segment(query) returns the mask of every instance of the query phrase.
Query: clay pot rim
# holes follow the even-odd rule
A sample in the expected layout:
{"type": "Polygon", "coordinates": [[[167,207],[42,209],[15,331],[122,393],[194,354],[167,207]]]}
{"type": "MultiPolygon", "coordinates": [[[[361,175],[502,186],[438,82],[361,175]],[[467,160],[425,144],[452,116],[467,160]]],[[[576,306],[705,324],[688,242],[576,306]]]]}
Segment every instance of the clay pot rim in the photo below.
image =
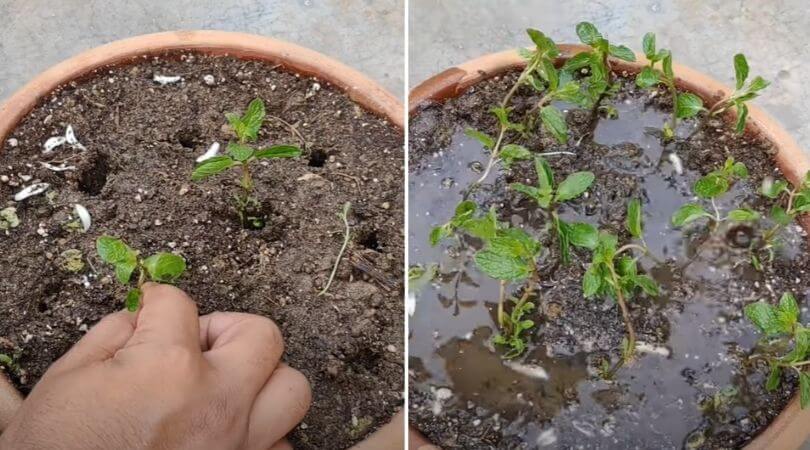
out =
{"type": "MultiPolygon", "coordinates": [[[[511,70],[525,67],[526,61],[515,49],[480,56],[450,68],[424,81],[412,89],[409,96],[409,114],[412,118],[425,106],[459,96],[477,83],[511,70]]],[[[800,184],[810,167],[810,160],[794,140],[775,119],[756,106],[750,104],[747,132],[752,132],[771,142],[777,150],[775,161],[784,176],[795,185],[800,184]]],[[[810,429],[806,426],[810,421],[810,409],[801,410],[798,391],[795,396],[771,424],[750,442],[745,448],[749,450],[780,449],[798,449],[810,435],[810,429]]],[[[699,95],[709,107],[724,97],[733,90],[716,80],[689,67],[675,63],[673,67],[678,87],[699,95]]],[[[636,53],[636,63],[611,59],[611,64],[615,72],[637,73],[648,61],[643,55],[636,53]]],[[[560,63],[589,48],[579,44],[560,44],[560,63]]],[[[806,215],[800,223],[810,235],[810,218],[806,215]]]]}
{"type": "Polygon", "coordinates": [[[182,30],[141,35],[112,42],[83,52],[49,68],[19,89],[0,106],[0,142],[4,141],[19,123],[43,100],[53,91],[70,82],[90,75],[93,71],[109,66],[124,65],[137,62],[142,56],[153,56],[172,51],[187,51],[213,55],[228,55],[239,59],[258,60],[274,64],[279,64],[287,70],[306,76],[314,76],[335,86],[348,95],[350,99],[375,114],[386,119],[401,130],[404,129],[404,108],[401,102],[384,88],[358,71],[338,61],[313,50],[273,38],[245,33],[202,30],[182,30]]]}

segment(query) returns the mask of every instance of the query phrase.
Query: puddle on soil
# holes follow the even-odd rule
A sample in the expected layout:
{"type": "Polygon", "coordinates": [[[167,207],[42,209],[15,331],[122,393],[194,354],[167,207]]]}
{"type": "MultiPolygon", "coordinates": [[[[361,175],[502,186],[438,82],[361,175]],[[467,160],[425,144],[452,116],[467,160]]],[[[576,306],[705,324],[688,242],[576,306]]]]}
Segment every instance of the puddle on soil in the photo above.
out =
{"type": "MultiPolygon", "coordinates": [[[[740,253],[724,244],[720,238],[715,246],[699,228],[675,232],[669,223],[672,212],[692,199],[690,188],[698,174],[676,174],[657,137],[644,132],[643,127],[659,127],[665,115],[629,102],[618,105],[619,119],[601,121],[595,132],[595,143],[615,147],[629,141],[643,149],[642,169],[630,171],[639,178],[644,205],[647,243],[659,261],[643,258],[640,264],[663,286],[663,296],[635,308],[645,307],[668,324],[655,353],[641,353],[632,366],[621,369],[611,382],[599,378],[586,350],[562,354],[554,343],[540,341],[535,330],[528,353],[512,362],[504,361],[488,340],[496,329],[494,309],[499,283],[480,273],[469,256],[474,249],[447,241],[431,249],[426,239],[431,228],[446,221],[468,185],[480,175],[475,169],[489,157],[478,143],[457,130],[448,148],[431,156],[410,177],[410,264],[439,263],[439,276],[417,294],[415,312],[410,321],[409,349],[417,382],[435,391],[445,387],[453,393],[434,414],[446,414],[448,409],[478,407],[503,419],[502,435],[518,436],[529,448],[554,447],[571,448],[681,448],[695,429],[712,430],[713,416],[701,410],[699,402],[730,386],[746,392],[745,386],[763,383],[761,377],[742,374],[738,358],[739,350],[752,348],[758,336],[740,316],[741,306],[766,293],[745,291],[761,274],[737,263],[740,253]]],[[[513,223],[537,233],[545,227],[544,214],[524,203],[497,204],[513,223]]],[[[723,209],[734,203],[757,203],[753,188],[739,182],[719,205],[723,209]]],[[[585,214],[584,207],[575,204],[560,210],[565,219],[599,223],[601,217],[585,214]]],[[[751,398],[740,394],[732,399],[733,420],[743,420],[751,407],[751,398]]],[[[628,170],[609,159],[603,164],[609,169],[623,174],[628,170]]],[[[479,204],[497,197],[485,192],[477,194],[479,204]]],[[[545,326],[543,314],[532,313],[539,329],[545,326]]],[[[568,329],[569,336],[576,341],[578,330],[568,329]]],[[[603,312],[615,309],[604,300],[603,312]]],[[[591,300],[599,308],[602,300],[591,300]]]]}

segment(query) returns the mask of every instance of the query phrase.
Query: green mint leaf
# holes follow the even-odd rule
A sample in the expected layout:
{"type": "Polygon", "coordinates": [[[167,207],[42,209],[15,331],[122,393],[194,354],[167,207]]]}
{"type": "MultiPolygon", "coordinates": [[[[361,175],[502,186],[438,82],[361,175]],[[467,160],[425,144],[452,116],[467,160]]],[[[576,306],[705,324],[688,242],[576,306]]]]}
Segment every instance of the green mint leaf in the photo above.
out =
{"type": "Polygon", "coordinates": [[[193,181],[199,181],[222,172],[232,167],[241,164],[228,156],[217,156],[206,160],[198,165],[194,170],[191,177],[193,181]]]}
{"type": "Polygon", "coordinates": [[[250,158],[254,153],[254,149],[248,146],[243,144],[236,143],[230,142],[232,143],[228,143],[227,150],[230,157],[234,160],[241,162],[243,162],[250,158]]]}
{"type": "Polygon", "coordinates": [[[598,244],[598,230],[593,225],[586,223],[572,223],[568,225],[567,235],[571,244],[575,246],[585,248],[591,250],[595,249],[598,244]]]}
{"type": "Polygon", "coordinates": [[[728,215],[729,220],[736,222],[749,222],[758,220],[760,218],[760,214],[754,210],[742,208],[743,209],[736,209],[730,212],[728,215]]]}
{"type": "Polygon", "coordinates": [[[587,52],[581,52],[568,59],[563,66],[563,71],[572,72],[577,71],[583,68],[588,67],[591,63],[592,57],[591,53],[587,52]]]}
{"type": "Polygon", "coordinates": [[[237,133],[240,139],[244,141],[252,141],[257,139],[259,131],[266,115],[264,102],[259,97],[251,101],[244,115],[242,116],[241,121],[244,126],[241,131],[241,134],[237,133]]]}
{"type": "Polygon", "coordinates": [[[463,229],[466,233],[473,237],[483,240],[484,242],[488,242],[496,236],[497,230],[497,226],[496,217],[487,214],[486,216],[477,218],[471,218],[464,221],[459,225],[459,228],[463,229]]]}
{"type": "Polygon", "coordinates": [[[659,295],[659,287],[657,283],[650,277],[646,275],[637,275],[633,280],[636,286],[640,287],[644,293],[649,296],[656,297],[659,295]]]}
{"type": "Polygon", "coordinates": [[[744,133],[747,120],[749,112],[748,106],[744,103],[738,102],[736,105],[737,113],[737,117],[735,125],[735,129],[736,133],[740,134],[744,133]]]}
{"type": "Polygon", "coordinates": [[[783,332],[791,332],[799,319],[799,308],[796,300],[792,293],[786,292],[781,297],[776,313],[777,318],[781,324],[783,332]]]}
{"type": "Polygon", "coordinates": [[[500,152],[500,158],[502,161],[503,168],[509,169],[515,161],[531,159],[532,153],[523,146],[515,144],[508,144],[503,146],[500,152]]]}
{"type": "Polygon", "coordinates": [[[554,58],[559,55],[559,51],[555,43],[543,33],[538,30],[529,28],[527,32],[530,38],[536,46],[538,54],[549,58],[554,58]]]}
{"type": "Polygon", "coordinates": [[[699,197],[705,199],[715,198],[727,192],[730,186],[727,178],[721,174],[715,173],[713,172],[698,180],[695,184],[693,188],[694,193],[699,197]]]}
{"type": "Polygon", "coordinates": [[[488,135],[475,129],[469,128],[465,130],[466,136],[473,138],[480,142],[486,149],[491,149],[494,147],[495,143],[494,139],[488,135]]]}
{"type": "Polygon", "coordinates": [[[702,206],[695,204],[686,204],[674,213],[671,219],[672,224],[676,227],[680,227],[705,217],[712,218],[712,216],[704,210],[702,206]]]}
{"type": "Polygon", "coordinates": [[[241,118],[238,114],[230,113],[226,113],[225,116],[235,133],[239,136],[239,132],[244,129],[244,125],[241,118]]]}
{"type": "Polygon", "coordinates": [[[528,61],[530,61],[534,56],[534,52],[528,49],[521,47],[520,46],[517,50],[518,54],[524,59],[528,61]]]}
{"type": "Polygon", "coordinates": [[[615,46],[610,44],[609,51],[610,55],[624,61],[633,62],[636,60],[635,54],[632,50],[627,47],[623,45],[615,46]]]}
{"type": "Polygon", "coordinates": [[[761,184],[760,193],[766,197],[772,199],[778,198],[781,194],[789,191],[787,182],[783,180],[773,180],[769,178],[765,178],[761,184]]]}
{"type": "Polygon", "coordinates": [[[638,239],[642,238],[643,231],[642,208],[640,199],[632,199],[628,204],[627,211],[627,215],[625,223],[626,228],[633,237],[638,239]]]}
{"type": "Polygon", "coordinates": [[[552,61],[548,59],[544,59],[541,63],[540,69],[538,69],[541,76],[548,84],[548,90],[552,92],[557,91],[559,84],[559,76],[555,67],[552,61]]]}
{"type": "Polygon", "coordinates": [[[510,228],[501,231],[496,237],[491,240],[490,245],[491,249],[499,253],[511,255],[524,259],[530,259],[536,256],[540,250],[540,245],[538,241],[533,238],[525,231],[517,228],[510,228]]]}
{"type": "Polygon", "coordinates": [[[601,291],[602,281],[602,277],[599,272],[596,264],[591,264],[586,271],[583,278],[583,294],[586,298],[590,298],[596,295],[601,291]]]}
{"type": "Polygon", "coordinates": [[[434,247],[442,240],[450,236],[451,232],[449,228],[445,225],[441,226],[434,227],[431,231],[429,235],[429,242],[432,247],[434,247]]]}
{"type": "Polygon", "coordinates": [[[779,387],[781,379],[781,367],[775,362],[770,363],[770,372],[766,384],[766,390],[769,392],[773,392],[779,387]]]}
{"type": "Polygon", "coordinates": [[[648,31],[643,37],[642,45],[643,51],[646,57],[652,62],[656,62],[656,37],[654,33],[648,31]]]}
{"type": "Polygon", "coordinates": [[[142,290],[135,288],[128,290],[125,301],[125,306],[128,311],[133,312],[137,311],[140,305],[140,301],[142,296],[142,290]]]}
{"type": "Polygon", "coordinates": [[[547,161],[543,158],[539,156],[535,158],[535,169],[538,176],[538,184],[541,190],[546,191],[552,191],[554,187],[554,179],[553,172],[550,166],[547,161]]]}
{"type": "Polygon", "coordinates": [[[494,114],[498,120],[501,125],[508,128],[511,124],[508,117],[509,111],[512,108],[494,107],[490,109],[490,112],[494,114]]]}
{"type": "MultiPolygon", "coordinates": [[[[738,178],[743,179],[748,178],[749,174],[748,170],[744,163],[740,162],[734,162],[731,166],[730,173],[734,176],[738,178]]],[[[732,162],[733,160],[731,157],[730,159],[732,162]]]]}
{"type": "Polygon", "coordinates": [[[115,266],[115,272],[117,280],[123,284],[129,283],[132,274],[137,266],[137,252],[132,249],[120,239],[109,236],[103,236],[97,239],[96,245],[97,251],[102,260],[115,266]]]}
{"type": "Polygon", "coordinates": [[[663,71],[667,79],[674,81],[674,75],[672,57],[671,53],[667,51],[664,55],[662,59],[662,63],[663,71]]]}
{"type": "Polygon", "coordinates": [[[432,263],[426,267],[419,265],[411,266],[408,271],[408,288],[410,293],[417,294],[434,279],[438,271],[438,264],[432,263]]]}
{"type": "Polygon", "coordinates": [[[585,44],[590,46],[594,46],[597,42],[599,40],[603,38],[602,36],[594,25],[588,22],[581,22],[576,25],[576,32],[581,42],[585,44]]]}
{"type": "MultiPolygon", "coordinates": [[[[518,192],[523,194],[539,203],[541,202],[542,195],[541,194],[541,190],[533,186],[529,186],[521,183],[510,183],[510,188],[518,192]]],[[[547,204],[544,208],[548,208],[547,204]]],[[[547,197],[550,199],[550,196],[547,197]]]]}
{"type": "Polygon", "coordinates": [[[749,73],[749,66],[747,62],[746,57],[742,54],[736,54],[734,57],[734,64],[736,83],[736,88],[737,90],[741,89],[744,85],[749,73]]]}
{"type": "Polygon", "coordinates": [[[529,274],[530,270],[528,264],[516,256],[512,255],[492,249],[485,249],[476,253],[475,260],[477,267],[485,274],[495,279],[509,281],[513,281],[525,279],[529,274]]]}
{"type": "Polygon", "coordinates": [[[637,274],[637,263],[635,259],[630,256],[625,255],[620,257],[616,263],[616,269],[618,273],[622,276],[630,276],[631,278],[635,278],[637,274]]]}
{"type": "Polygon", "coordinates": [[[764,302],[757,302],[747,305],[744,309],[745,315],[760,331],[769,336],[783,333],[783,328],[777,316],[777,309],[770,305],[764,302]]]}
{"type": "Polygon", "coordinates": [[[782,207],[778,205],[774,205],[770,212],[770,217],[776,224],[784,226],[790,224],[792,221],[792,219],[782,207]]]}
{"type": "Polygon", "coordinates": [[[639,73],[636,78],[636,85],[643,89],[646,89],[656,85],[659,83],[659,77],[657,72],[653,69],[649,67],[644,67],[639,73]]]}
{"type": "Polygon", "coordinates": [[[801,409],[804,409],[810,406],[810,375],[806,372],[800,372],[800,401],[801,409]]]}
{"type": "Polygon", "coordinates": [[[142,263],[152,281],[163,283],[172,283],[178,279],[185,271],[186,267],[185,259],[175,254],[164,252],[160,252],[145,259],[142,263]]]}
{"type": "Polygon", "coordinates": [[[695,94],[687,93],[678,93],[676,99],[676,116],[680,119],[695,117],[700,111],[704,110],[702,99],[695,94]]]}
{"type": "Polygon", "coordinates": [[[566,143],[568,139],[568,131],[564,116],[555,106],[545,106],[540,111],[540,117],[545,129],[553,135],[558,142],[562,143],[566,143]]]}
{"type": "MultiPolygon", "coordinates": [[[[769,86],[770,82],[766,80],[759,76],[756,76],[749,85],[748,90],[751,94],[755,94],[759,91],[763,90],[769,86]]],[[[757,95],[753,95],[755,96],[750,98],[753,98],[757,95]]]]}
{"type": "Polygon", "coordinates": [[[464,200],[457,205],[455,209],[453,219],[452,217],[451,222],[454,226],[458,226],[462,222],[473,215],[477,209],[477,206],[475,202],[468,200],[464,200]]]}
{"type": "Polygon", "coordinates": [[[254,156],[258,159],[289,158],[299,157],[302,153],[299,147],[291,145],[275,145],[270,147],[264,148],[256,151],[254,156]]]}
{"type": "Polygon", "coordinates": [[[555,200],[558,202],[562,202],[576,198],[583,194],[591,185],[595,179],[595,175],[591,172],[584,171],[573,173],[560,183],[557,189],[555,200]]]}
{"type": "Polygon", "coordinates": [[[558,100],[575,104],[586,108],[592,104],[591,100],[582,92],[579,84],[573,81],[569,81],[556,91],[554,98],[558,100]]]}

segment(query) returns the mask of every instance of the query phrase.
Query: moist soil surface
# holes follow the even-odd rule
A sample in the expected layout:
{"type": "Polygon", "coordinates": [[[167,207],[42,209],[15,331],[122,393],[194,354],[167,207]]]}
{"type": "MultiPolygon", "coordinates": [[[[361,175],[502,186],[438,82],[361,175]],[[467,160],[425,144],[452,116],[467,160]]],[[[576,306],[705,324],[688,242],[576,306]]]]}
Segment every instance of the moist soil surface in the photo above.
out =
{"type": "MultiPolygon", "coordinates": [[[[717,204],[722,212],[745,205],[766,213],[770,207],[756,192],[764,177],[776,176],[772,145],[750,134],[738,136],[718,120],[696,132],[695,120],[680,124],[675,142],[662,146],[659,132],[671,112],[671,101],[664,91],[641,91],[623,74],[619,74],[620,91],[611,101],[618,111],[618,118],[592,120],[591,112],[562,104],[570,132],[568,144],[560,145],[543,130],[527,136],[507,135],[506,143],[518,143],[533,151],[575,153],[547,157],[558,182],[573,171],[590,170],[597,176],[588,194],[559,208],[562,219],[587,222],[619,235],[620,243],[633,242],[624,226],[627,201],[638,197],[643,203],[646,241],[653,257],[641,256],[638,266],[662,287],[656,299],[637,294],[629,303],[632,322],[643,346],[632,363],[619,369],[610,381],[599,375],[602,361],[618,362],[625,327],[618,306],[610,299],[584,299],[580,282],[591,257],[587,250],[574,249],[570,266],[558,265],[559,253],[554,236],[549,233],[549,217],[535,203],[507,188],[508,183],[538,184],[531,160],[494,171],[471,197],[483,211],[495,205],[500,218],[539,237],[545,249],[540,261],[541,292],[531,298],[537,308],[526,317],[537,324],[528,334],[529,349],[516,360],[503,360],[504,349],[493,346],[499,283],[478,271],[471,256],[482,244],[473,238],[447,239],[433,249],[427,242],[430,229],[447,221],[471,182],[477,180],[489,157],[481,144],[463,133],[469,127],[497,136],[497,121],[487,110],[500,102],[517,77],[515,72],[483,81],[455,99],[422,107],[410,124],[410,264],[437,265],[437,276],[409,299],[415,304],[409,330],[411,423],[442,448],[739,448],[761,432],[785,406],[797,388],[794,374],[785,374],[777,391],[766,392],[767,364],[748,357],[758,351],[759,334],[743,315],[743,306],[761,299],[773,303],[786,291],[795,293],[806,321],[810,282],[806,235],[798,225],[790,225],[780,236],[783,246],[761,272],[752,267],[745,243],[771,225],[766,219],[750,225],[734,226],[723,223],[714,232],[705,220],[677,230],[670,225],[671,213],[694,198],[690,190],[694,182],[732,156],[749,167],[750,178],[737,183],[717,204]],[[678,173],[669,154],[677,153],[684,169],[678,173]]],[[[513,100],[515,121],[540,99],[536,92],[521,87],[513,100]]],[[[508,292],[519,297],[520,286],[512,283],[508,292]]]]}
{"type": "Polygon", "coordinates": [[[0,235],[0,351],[15,356],[19,368],[7,370],[18,388],[27,394],[52,362],[68,350],[100,317],[122,308],[126,288],[114,281],[112,270],[96,256],[95,239],[104,234],[120,237],[144,255],[170,250],[186,258],[188,270],[177,284],[197,301],[201,315],[215,311],[238,311],[268,316],[280,326],[286,342],[285,362],[305,373],[313,388],[313,404],[304,422],[290,436],[297,448],[346,448],[389,420],[403,403],[402,271],[403,251],[403,151],[401,130],[353,103],[342,91],[314,78],[301,76],[261,62],[174,52],[100,70],[49,95],[3,140],[0,155],[0,207],[16,206],[21,225],[0,235]],[[229,112],[242,113],[251,100],[258,97],[266,102],[268,116],[259,134],[258,147],[281,143],[300,145],[304,154],[298,159],[271,160],[254,168],[255,193],[267,216],[265,228],[253,231],[241,227],[230,200],[237,187],[238,173],[225,173],[195,184],[189,179],[196,160],[216,141],[224,147],[234,136],[224,116],[229,112]],[[351,201],[351,241],[327,295],[316,296],[328,279],[344,237],[344,226],[337,214],[351,201]],[[44,155],[43,144],[49,137],[64,135],[69,124],[86,150],[66,145],[44,155]],[[51,184],[49,191],[16,204],[12,195],[37,180],[51,184]],[[94,222],[88,232],[76,231],[74,204],[86,206],[94,222]],[[67,270],[67,250],[80,251],[83,268],[74,272],[67,270]],[[56,172],[43,168],[42,162],[75,166],[76,170],[56,172]],[[163,85],[152,80],[154,76],[181,76],[183,80],[163,85]]]}

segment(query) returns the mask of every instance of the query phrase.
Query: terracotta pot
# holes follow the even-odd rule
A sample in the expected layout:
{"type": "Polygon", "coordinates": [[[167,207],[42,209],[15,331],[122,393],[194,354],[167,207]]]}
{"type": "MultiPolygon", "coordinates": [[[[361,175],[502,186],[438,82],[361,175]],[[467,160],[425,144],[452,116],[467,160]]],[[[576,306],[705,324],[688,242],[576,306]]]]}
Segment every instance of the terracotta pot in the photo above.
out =
{"type": "MultiPolygon", "coordinates": [[[[514,49],[482,56],[446,70],[423,82],[412,90],[409,97],[409,115],[417,114],[421,106],[434,102],[441,102],[461,95],[469,88],[479,82],[511,70],[525,68],[525,61],[514,49]]],[[[769,115],[755,106],[750,106],[747,129],[769,141],[777,148],[776,164],[787,179],[795,185],[801,183],[810,166],[810,160],[790,135],[769,115]]],[[[762,433],[745,447],[750,450],[771,449],[798,449],[810,436],[810,409],[800,410],[798,392],[782,413],[762,433]]],[[[713,105],[732,91],[721,83],[691,68],[674,63],[673,67],[678,87],[699,95],[707,106],[713,105]]],[[[637,73],[649,61],[642,55],[636,54],[637,62],[612,60],[611,65],[617,72],[637,73]]],[[[557,63],[561,63],[577,53],[587,50],[586,46],[564,44],[559,46],[562,54],[557,63]]],[[[810,214],[801,218],[801,224],[810,236],[810,214]]]]}
{"type": "MultiPolygon", "coordinates": [[[[317,52],[293,44],[262,36],[240,33],[216,31],[177,31],[144,35],[118,41],[89,50],[54,66],[44,72],[12,95],[0,108],[0,142],[4,141],[23,118],[55,89],[70,82],[89,75],[92,71],[106,66],[139,62],[139,57],[156,55],[168,51],[194,51],[214,55],[228,55],[239,58],[265,61],[270,64],[278,64],[285,69],[306,76],[314,76],[335,86],[346,93],[354,101],[368,110],[388,120],[399,129],[404,129],[404,108],[398,99],[378,84],[352,68],[317,52]]],[[[22,402],[22,398],[4,377],[0,375],[0,431],[5,428],[13,414],[22,402]]]]}

